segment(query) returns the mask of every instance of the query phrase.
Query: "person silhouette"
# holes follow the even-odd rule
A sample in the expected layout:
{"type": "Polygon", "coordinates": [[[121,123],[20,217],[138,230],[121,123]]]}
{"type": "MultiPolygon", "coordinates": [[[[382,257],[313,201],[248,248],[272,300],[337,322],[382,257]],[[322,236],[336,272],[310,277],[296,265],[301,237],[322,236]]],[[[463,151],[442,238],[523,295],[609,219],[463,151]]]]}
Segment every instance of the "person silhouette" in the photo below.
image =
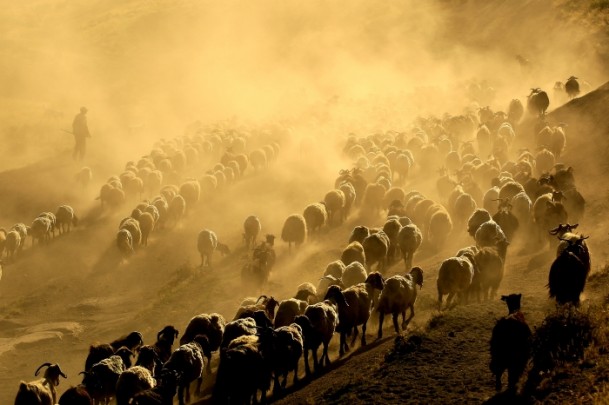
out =
{"type": "Polygon", "coordinates": [[[73,133],[75,140],[75,144],[73,154],[73,160],[83,160],[86,150],[86,139],[91,137],[90,133],[88,128],[86,115],[89,110],[85,107],[81,107],[79,112],[75,117],[72,125],[73,133]]]}

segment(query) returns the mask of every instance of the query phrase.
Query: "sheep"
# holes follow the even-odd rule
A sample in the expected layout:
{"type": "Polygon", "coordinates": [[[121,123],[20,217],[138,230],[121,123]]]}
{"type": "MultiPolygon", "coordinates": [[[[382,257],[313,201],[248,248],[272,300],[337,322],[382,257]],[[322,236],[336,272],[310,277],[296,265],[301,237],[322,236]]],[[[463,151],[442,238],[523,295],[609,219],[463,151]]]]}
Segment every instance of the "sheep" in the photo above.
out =
{"type": "Polygon", "coordinates": [[[174,227],[181,219],[184,215],[186,211],[186,202],[184,198],[180,195],[175,195],[169,201],[167,212],[167,218],[166,222],[172,223],[174,227]]]}
{"type": "Polygon", "coordinates": [[[439,249],[443,246],[449,235],[452,232],[453,226],[451,218],[448,212],[444,209],[443,209],[436,212],[430,217],[428,225],[428,237],[429,241],[439,249]]]}
{"type": "Polygon", "coordinates": [[[499,204],[499,208],[496,214],[492,218],[493,221],[497,223],[499,227],[503,230],[508,241],[513,240],[514,235],[519,227],[519,222],[517,217],[511,212],[512,206],[507,198],[499,204]]]}
{"type": "Polygon", "coordinates": [[[179,189],[179,193],[183,198],[186,204],[186,209],[189,210],[199,201],[200,193],[200,185],[198,181],[193,179],[190,179],[181,184],[179,189]]]}
{"type": "Polygon", "coordinates": [[[329,191],[325,196],[324,201],[328,216],[328,224],[332,226],[335,222],[336,215],[338,215],[338,224],[342,223],[344,215],[342,212],[345,206],[345,197],[344,192],[338,189],[329,191]]]}
{"type": "Polygon", "coordinates": [[[475,211],[477,207],[477,205],[474,199],[471,195],[467,193],[463,193],[456,198],[453,208],[453,216],[458,223],[461,224],[465,222],[475,211]]]}
{"type": "Polygon", "coordinates": [[[122,372],[117,380],[116,391],[116,405],[128,405],[132,397],[139,392],[153,388],[156,384],[155,380],[148,369],[140,366],[134,366],[122,372]]]}
{"type": "Polygon", "coordinates": [[[324,224],[328,221],[328,214],[325,203],[314,203],[305,207],[303,214],[307,226],[307,230],[308,234],[312,235],[315,231],[319,231],[324,224]]]}
{"type": "Polygon", "coordinates": [[[258,171],[267,166],[267,158],[265,152],[261,149],[257,149],[250,152],[249,157],[249,163],[251,164],[255,171],[258,171]]]}
{"type": "Polygon", "coordinates": [[[419,228],[414,224],[409,224],[401,228],[398,234],[398,242],[402,255],[406,269],[410,269],[412,266],[413,256],[416,251],[420,246],[422,242],[422,234],[419,228]]]}
{"type": "Polygon", "coordinates": [[[257,391],[261,390],[261,402],[266,404],[266,393],[270,386],[272,375],[272,364],[271,360],[273,341],[273,330],[263,331],[257,335],[242,336],[234,340],[223,353],[218,370],[215,387],[212,396],[215,403],[233,403],[237,404],[250,403],[257,403],[257,391]]]}
{"type": "Polygon", "coordinates": [[[346,267],[344,263],[340,260],[337,260],[332,262],[327,265],[325,270],[323,276],[331,275],[337,278],[341,278],[343,274],[346,267]]]}
{"type": "Polygon", "coordinates": [[[588,249],[584,244],[586,237],[581,237],[574,240],[570,239],[561,239],[569,244],[556,258],[551,266],[549,274],[549,281],[547,285],[550,298],[555,298],[559,305],[571,303],[577,306],[580,301],[580,296],[584,289],[588,275],[590,271],[590,266],[588,249]]]}
{"type": "Polygon", "coordinates": [[[139,331],[134,331],[126,335],[121,337],[111,342],[110,345],[116,353],[120,348],[125,347],[132,351],[132,352],[136,352],[140,346],[144,344],[142,335],[139,331]]]}
{"type": "Polygon", "coordinates": [[[147,246],[149,234],[154,230],[155,220],[152,214],[148,212],[143,212],[137,219],[140,226],[141,236],[141,243],[143,246],[147,246]]]}
{"type": "Polygon", "coordinates": [[[533,205],[533,217],[537,227],[539,242],[544,244],[543,239],[547,229],[549,229],[557,224],[566,223],[568,218],[568,214],[560,200],[562,199],[562,192],[545,193],[537,198],[533,205]]]}
{"type": "Polygon", "coordinates": [[[575,222],[580,221],[584,216],[586,202],[584,198],[578,190],[574,187],[572,187],[563,191],[564,197],[564,207],[568,214],[570,220],[572,220],[575,222]]]}
{"type": "Polygon", "coordinates": [[[360,244],[363,243],[364,239],[370,235],[370,231],[368,227],[364,226],[356,226],[352,231],[348,242],[351,243],[356,241],[360,243],[360,244]]]}
{"type": "Polygon", "coordinates": [[[292,243],[295,243],[296,248],[300,246],[306,239],[307,233],[307,228],[305,219],[302,215],[296,214],[291,214],[285,221],[282,229],[281,236],[282,240],[288,243],[290,253],[292,248],[292,243]]]}
{"type": "Polygon", "coordinates": [[[337,278],[331,275],[326,275],[320,279],[316,290],[317,292],[317,301],[322,301],[328,288],[332,285],[337,285],[344,289],[344,285],[341,278],[337,278]]]}
{"type": "Polygon", "coordinates": [[[372,214],[377,214],[382,209],[382,205],[385,193],[385,188],[381,184],[375,183],[371,183],[366,186],[363,198],[363,204],[366,210],[367,210],[372,214]]]}
{"type": "Polygon", "coordinates": [[[387,236],[389,240],[389,249],[387,255],[389,263],[392,263],[394,259],[400,255],[400,248],[398,240],[398,236],[400,231],[402,227],[398,219],[393,218],[387,220],[383,226],[383,231],[387,236]]]}
{"type": "Polygon", "coordinates": [[[342,222],[346,221],[347,217],[350,215],[351,209],[356,199],[357,195],[354,186],[350,183],[346,182],[339,185],[339,191],[342,191],[345,197],[345,202],[344,207],[341,212],[342,214],[342,222]]]}
{"type": "Polygon", "coordinates": [[[513,125],[518,124],[522,117],[524,113],[524,107],[519,99],[512,99],[509,105],[508,112],[508,121],[513,125]]]}
{"type": "Polygon", "coordinates": [[[473,280],[474,274],[474,264],[466,257],[462,256],[460,257],[452,257],[443,261],[440,268],[437,282],[438,300],[438,309],[442,310],[442,303],[443,295],[448,295],[445,307],[449,308],[456,294],[458,294],[461,301],[467,302],[467,294],[473,280]]]}
{"type": "Polygon", "coordinates": [[[479,283],[484,299],[494,299],[498,288],[502,280],[503,276],[506,254],[509,243],[507,240],[498,240],[495,248],[491,247],[483,247],[474,255],[474,260],[479,272],[479,283]]]}
{"type": "Polygon", "coordinates": [[[115,397],[117,381],[120,375],[126,368],[122,358],[116,354],[93,365],[89,371],[85,371],[80,374],[84,374],[83,384],[96,403],[104,402],[108,403],[111,397],[115,397]]]}
{"type": "Polygon", "coordinates": [[[415,315],[414,306],[417,296],[416,284],[422,289],[423,283],[423,270],[419,267],[413,267],[406,276],[396,275],[391,277],[386,280],[383,290],[381,292],[376,309],[379,313],[379,320],[378,339],[382,339],[382,327],[384,315],[391,313],[393,318],[394,329],[399,335],[398,317],[401,312],[402,316],[402,329],[406,329],[407,325],[415,315]],[[410,315],[407,320],[405,316],[407,308],[410,308],[410,315]]]}
{"type": "Polygon", "coordinates": [[[148,345],[144,345],[140,347],[135,365],[136,366],[141,366],[149,370],[153,376],[157,375],[162,365],[162,362],[158,355],[157,350],[154,346],[148,345]]]}
{"type": "Polygon", "coordinates": [[[50,219],[45,217],[36,217],[32,223],[31,228],[32,246],[37,239],[40,244],[45,243],[45,245],[49,241],[51,234],[52,227],[52,223],[50,219]]]}
{"type": "Polygon", "coordinates": [[[28,383],[21,381],[19,387],[15,400],[15,405],[54,405],[57,401],[57,396],[56,387],[60,382],[59,377],[67,378],[58,364],[44,363],[35,371],[35,376],[38,376],[40,370],[44,367],[47,367],[41,379],[32,381],[28,383]]]}
{"type": "Polygon", "coordinates": [[[128,230],[131,235],[132,239],[133,248],[136,249],[140,244],[142,240],[142,233],[139,222],[133,218],[129,217],[122,220],[119,226],[119,230],[124,229],[128,230]]]}
{"type": "Polygon", "coordinates": [[[172,326],[168,325],[163,328],[162,330],[157,333],[157,340],[152,347],[155,351],[161,363],[165,363],[169,358],[171,354],[174,341],[179,335],[179,331],[172,326]]]}
{"type": "Polygon", "coordinates": [[[245,242],[247,249],[253,248],[256,244],[257,237],[261,229],[261,224],[259,218],[253,215],[246,217],[243,225],[244,229],[243,238],[245,242]]]}
{"type": "Polygon", "coordinates": [[[207,374],[211,374],[211,353],[218,350],[222,342],[226,324],[226,322],[222,315],[215,313],[210,314],[201,314],[191,318],[180,340],[180,346],[192,342],[197,335],[201,335],[207,338],[209,347],[209,351],[205,354],[208,360],[206,370],[207,374]]]}
{"type": "Polygon", "coordinates": [[[490,370],[495,376],[495,387],[497,391],[501,391],[502,385],[501,378],[506,368],[508,372],[508,390],[515,393],[517,384],[527,365],[531,349],[532,334],[523,314],[520,310],[520,304],[521,294],[512,294],[508,296],[502,296],[501,299],[508,304],[509,315],[499,319],[493,328],[490,343],[490,350],[491,360],[489,366],[490,370]]]}
{"type": "Polygon", "coordinates": [[[93,345],[90,345],[89,352],[86,359],[84,371],[89,371],[93,365],[97,363],[106,358],[108,358],[114,354],[115,350],[110,344],[97,344],[93,345]]]}
{"type": "Polygon", "coordinates": [[[273,343],[274,349],[272,353],[272,364],[274,379],[274,384],[273,388],[275,393],[279,392],[280,388],[285,390],[289,371],[293,371],[293,385],[298,381],[298,364],[304,349],[304,342],[302,329],[298,324],[292,323],[289,325],[276,327],[273,337],[273,343]],[[281,374],[283,377],[283,381],[280,385],[279,378],[281,374]]]}
{"type": "Polygon", "coordinates": [[[20,249],[22,238],[17,230],[11,230],[6,233],[6,238],[4,248],[5,249],[7,258],[13,258],[14,254],[20,249]]]}
{"type": "Polygon", "coordinates": [[[467,231],[473,239],[475,238],[475,234],[479,227],[484,223],[491,220],[491,216],[487,210],[478,208],[474,211],[468,220],[467,231]]]}
{"type": "Polygon", "coordinates": [[[274,297],[268,297],[265,295],[261,295],[256,301],[252,303],[248,300],[243,301],[235,314],[234,320],[241,318],[248,317],[252,317],[255,311],[260,310],[264,311],[269,319],[273,319],[275,316],[275,311],[279,303],[274,297]]]}
{"type": "Polygon", "coordinates": [[[547,93],[538,88],[533,88],[530,94],[527,99],[527,109],[531,115],[537,114],[540,117],[544,116],[547,109],[549,105],[549,99],[547,93]]]}
{"type": "Polygon", "coordinates": [[[565,83],[564,86],[565,91],[570,99],[572,99],[578,96],[580,92],[580,86],[578,80],[578,78],[574,76],[570,76],[565,83]]]}
{"type": "Polygon", "coordinates": [[[216,249],[221,253],[225,255],[230,253],[228,246],[223,244],[219,242],[215,232],[207,229],[203,229],[198,235],[197,243],[197,247],[201,257],[201,268],[205,267],[212,268],[212,258],[213,254],[216,249]]]}
{"type": "Polygon", "coordinates": [[[353,262],[346,266],[341,279],[343,284],[344,288],[348,288],[357,284],[365,282],[368,275],[364,266],[359,262],[353,262]]]}
{"type": "Polygon", "coordinates": [[[277,328],[287,326],[293,323],[295,318],[299,315],[303,315],[308,305],[308,301],[292,298],[280,302],[276,312],[276,315],[274,321],[274,326],[277,328]]]}
{"type": "Polygon", "coordinates": [[[382,273],[384,272],[387,262],[387,256],[389,249],[390,242],[388,237],[382,230],[367,237],[362,244],[366,260],[365,265],[370,271],[375,263],[378,263],[377,270],[382,273]]]}
{"type": "Polygon", "coordinates": [[[244,264],[241,271],[241,279],[243,283],[253,283],[260,289],[264,287],[267,284],[270,273],[275,261],[275,253],[272,246],[264,242],[253,250],[252,259],[244,264]]]}
{"type": "Polygon", "coordinates": [[[70,232],[72,225],[76,226],[78,223],[78,219],[74,213],[73,207],[67,205],[63,205],[58,208],[56,215],[57,224],[56,224],[60,234],[66,232],[70,232]]]}
{"type": "Polygon", "coordinates": [[[134,251],[133,242],[133,238],[129,230],[125,229],[121,229],[117,232],[116,241],[117,247],[124,256],[130,256],[134,251]]]}
{"type": "Polygon", "coordinates": [[[304,354],[305,372],[307,376],[311,376],[311,370],[309,366],[308,356],[310,350],[312,352],[314,371],[318,372],[320,367],[324,367],[324,358],[326,367],[330,365],[328,353],[328,347],[338,323],[338,311],[336,305],[328,301],[324,301],[319,303],[308,306],[304,315],[297,316],[294,322],[302,328],[304,340],[304,354]],[[323,349],[320,361],[318,363],[317,353],[318,347],[323,344],[323,349]]]}
{"type": "Polygon", "coordinates": [[[246,318],[237,319],[227,323],[225,327],[223,337],[220,345],[221,353],[221,357],[226,348],[230,345],[230,343],[239,337],[249,335],[255,335],[257,332],[259,326],[254,318],[250,317],[244,317],[246,318]]]}
{"type": "Polygon", "coordinates": [[[174,351],[168,360],[163,366],[163,370],[175,371],[179,373],[178,388],[178,400],[180,405],[185,405],[185,400],[190,403],[190,383],[196,379],[197,383],[196,395],[200,395],[200,390],[202,383],[202,375],[204,364],[203,357],[211,358],[210,345],[207,336],[198,335],[189,343],[183,344],[174,351]]]}
{"type": "Polygon", "coordinates": [[[374,289],[382,291],[384,287],[384,281],[380,273],[375,272],[368,275],[365,282],[349,287],[343,291],[337,286],[330,286],[326,294],[325,299],[334,301],[338,307],[339,322],[336,331],[340,333],[339,355],[343,356],[345,352],[349,351],[349,345],[346,341],[346,336],[353,333],[352,344],[353,346],[358,334],[357,326],[362,325],[362,332],[361,345],[366,346],[366,338],[365,338],[367,322],[369,318],[374,289]]]}
{"type": "Polygon", "coordinates": [[[478,247],[480,248],[490,246],[494,246],[498,240],[507,240],[506,236],[501,228],[496,222],[492,220],[487,221],[480,225],[476,231],[474,238],[478,247]]]}
{"type": "Polygon", "coordinates": [[[297,292],[294,298],[300,300],[304,301],[308,303],[312,303],[316,302],[317,290],[313,284],[309,282],[301,283],[297,288],[297,292]]]}
{"type": "Polygon", "coordinates": [[[93,400],[89,394],[83,386],[69,387],[60,397],[58,403],[60,405],[93,405],[93,400]]]}

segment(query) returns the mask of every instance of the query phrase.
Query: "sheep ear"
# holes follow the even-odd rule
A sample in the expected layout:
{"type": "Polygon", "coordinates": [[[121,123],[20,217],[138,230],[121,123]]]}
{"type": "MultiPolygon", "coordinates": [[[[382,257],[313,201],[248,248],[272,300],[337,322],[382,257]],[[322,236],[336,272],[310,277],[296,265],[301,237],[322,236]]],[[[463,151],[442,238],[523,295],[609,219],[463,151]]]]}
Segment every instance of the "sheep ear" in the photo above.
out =
{"type": "Polygon", "coordinates": [[[501,300],[505,302],[506,300],[507,302],[508,296],[504,295],[503,295],[501,296],[501,300]]]}

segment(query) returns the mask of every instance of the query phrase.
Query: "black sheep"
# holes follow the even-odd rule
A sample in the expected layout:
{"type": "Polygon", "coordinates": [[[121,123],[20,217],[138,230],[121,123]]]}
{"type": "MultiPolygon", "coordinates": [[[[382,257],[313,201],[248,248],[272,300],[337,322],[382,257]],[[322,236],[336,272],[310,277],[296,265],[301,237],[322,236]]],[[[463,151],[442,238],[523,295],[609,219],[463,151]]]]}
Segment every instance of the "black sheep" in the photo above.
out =
{"type": "Polygon", "coordinates": [[[575,240],[561,239],[569,244],[555,259],[550,268],[548,285],[550,298],[556,298],[557,304],[562,304],[571,303],[579,306],[580,296],[584,289],[585,285],[590,269],[590,262],[588,250],[584,242],[586,238],[582,237],[575,240]]]}
{"type": "Polygon", "coordinates": [[[509,311],[508,315],[498,320],[493,329],[490,344],[491,361],[489,366],[496,379],[496,390],[500,391],[502,387],[501,378],[506,369],[508,372],[508,390],[515,392],[518,381],[523,373],[529,358],[531,347],[531,331],[520,309],[520,304],[521,294],[511,294],[511,295],[500,298],[507,303],[509,311]]]}
{"type": "Polygon", "coordinates": [[[128,348],[135,353],[139,347],[144,344],[142,335],[139,331],[134,331],[127,335],[113,341],[109,345],[116,351],[123,346],[128,348]]]}
{"type": "Polygon", "coordinates": [[[528,97],[527,104],[527,108],[530,114],[534,115],[543,116],[545,113],[549,105],[549,98],[546,92],[538,88],[534,88],[531,93],[528,97]]]}

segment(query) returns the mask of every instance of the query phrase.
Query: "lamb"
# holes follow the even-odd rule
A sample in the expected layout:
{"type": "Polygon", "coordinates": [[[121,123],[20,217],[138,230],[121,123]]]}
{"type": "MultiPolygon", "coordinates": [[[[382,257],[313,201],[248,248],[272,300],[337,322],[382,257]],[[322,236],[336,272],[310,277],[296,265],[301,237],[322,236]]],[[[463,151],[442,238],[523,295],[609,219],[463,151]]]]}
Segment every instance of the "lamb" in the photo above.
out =
{"type": "Polygon", "coordinates": [[[161,363],[165,363],[169,358],[172,352],[172,348],[174,341],[178,336],[179,332],[174,326],[168,325],[163,328],[162,330],[157,333],[157,340],[152,347],[156,353],[161,363]]]}
{"type": "Polygon", "coordinates": [[[508,296],[502,296],[501,299],[507,303],[509,311],[508,315],[499,319],[493,329],[490,344],[490,349],[491,359],[489,367],[491,371],[495,376],[496,382],[495,386],[497,391],[501,391],[502,385],[501,378],[506,368],[508,372],[508,390],[515,393],[517,384],[525,369],[530,355],[531,348],[532,334],[523,314],[520,310],[520,304],[521,294],[512,294],[508,296]]]}
{"type": "Polygon", "coordinates": [[[83,386],[79,385],[80,386],[72,387],[68,388],[60,397],[58,403],[60,405],[93,405],[93,400],[89,394],[83,386]]]}
{"type": "Polygon", "coordinates": [[[304,342],[302,329],[298,324],[292,323],[288,325],[276,328],[273,337],[273,343],[274,349],[272,353],[272,365],[274,377],[274,392],[278,392],[280,387],[285,390],[289,371],[293,371],[293,383],[295,384],[298,380],[298,364],[304,349],[304,342]],[[279,379],[279,375],[283,376],[283,381],[280,385],[279,379]]]}
{"type": "Polygon", "coordinates": [[[343,192],[339,189],[329,191],[325,196],[324,201],[327,210],[328,218],[328,224],[333,225],[335,220],[335,216],[338,215],[338,224],[342,223],[344,215],[343,211],[345,206],[345,196],[343,192]]]}
{"type": "Polygon", "coordinates": [[[402,316],[402,329],[406,329],[407,325],[415,315],[414,306],[417,296],[416,284],[422,289],[423,281],[423,270],[419,267],[413,267],[406,276],[396,275],[388,278],[380,295],[376,309],[379,313],[379,320],[378,339],[382,339],[382,327],[384,315],[390,313],[392,314],[394,327],[397,334],[399,334],[398,317],[401,312],[402,316]],[[405,316],[407,308],[410,308],[410,315],[407,320],[405,316]]]}
{"type": "Polygon", "coordinates": [[[366,346],[366,338],[365,338],[367,322],[369,318],[372,301],[373,291],[375,289],[382,291],[384,287],[384,281],[380,273],[370,273],[364,282],[348,288],[343,291],[337,286],[330,286],[326,294],[325,299],[334,301],[337,305],[339,318],[339,323],[336,331],[340,333],[339,355],[343,356],[345,352],[349,351],[349,346],[346,341],[346,336],[353,333],[352,344],[354,344],[358,334],[357,326],[362,325],[362,332],[361,345],[366,346]]]}
{"type": "Polygon", "coordinates": [[[216,249],[223,254],[226,255],[230,253],[228,246],[223,244],[219,242],[215,232],[205,229],[199,233],[197,243],[197,247],[201,257],[201,268],[205,267],[212,268],[212,255],[216,249]]]}
{"type": "Polygon", "coordinates": [[[274,321],[274,326],[277,328],[281,327],[288,326],[294,322],[295,318],[299,315],[303,315],[308,305],[308,301],[292,298],[290,299],[284,300],[279,303],[274,321]]]}
{"type": "Polygon", "coordinates": [[[307,228],[305,218],[301,215],[297,214],[293,214],[288,217],[284,223],[282,230],[281,237],[283,241],[288,243],[290,253],[291,252],[292,244],[293,242],[297,248],[306,240],[307,232],[307,228]]]}
{"type": "Polygon", "coordinates": [[[387,263],[387,256],[389,249],[390,242],[388,237],[382,230],[367,237],[362,244],[364,251],[366,260],[365,264],[370,271],[374,264],[378,262],[377,270],[383,273],[387,263]]]}
{"type": "Polygon", "coordinates": [[[446,303],[446,307],[449,308],[456,294],[460,296],[460,300],[466,303],[468,291],[472,283],[474,275],[474,264],[466,257],[462,256],[460,257],[452,257],[443,261],[440,268],[437,282],[438,298],[438,309],[442,310],[442,300],[444,295],[448,294],[446,303]]]}
{"type": "Polygon", "coordinates": [[[338,311],[336,305],[328,301],[324,301],[319,303],[308,306],[304,315],[296,317],[294,322],[302,328],[304,339],[304,355],[305,371],[307,376],[311,375],[308,359],[309,350],[312,352],[314,371],[318,372],[320,367],[324,367],[324,358],[325,360],[325,365],[329,366],[330,362],[328,354],[328,347],[338,323],[338,311]],[[317,354],[317,350],[323,343],[323,350],[320,363],[318,361],[317,354]]]}
{"type": "Polygon", "coordinates": [[[370,231],[368,227],[364,226],[356,226],[352,231],[350,236],[349,239],[349,243],[355,242],[356,241],[360,243],[360,244],[363,243],[364,239],[370,235],[370,231]]]}
{"type": "Polygon", "coordinates": [[[72,207],[68,205],[63,205],[58,208],[55,216],[56,216],[57,223],[56,224],[60,234],[71,231],[71,225],[77,226],[78,222],[78,218],[76,216],[72,207]]]}
{"type": "Polygon", "coordinates": [[[575,240],[567,239],[561,239],[569,244],[553,262],[550,269],[548,286],[550,298],[556,298],[557,303],[560,305],[571,303],[577,306],[580,301],[580,296],[584,289],[590,269],[590,265],[588,249],[584,244],[586,237],[581,237],[575,240]]]}
{"type": "Polygon", "coordinates": [[[364,282],[368,276],[366,270],[362,264],[358,262],[354,262],[346,266],[341,279],[343,285],[345,289],[358,284],[364,282]]]}
{"type": "Polygon", "coordinates": [[[189,343],[183,344],[173,352],[168,360],[163,366],[163,370],[175,371],[179,374],[178,385],[178,400],[180,405],[185,405],[185,400],[190,403],[190,383],[196,379],[197,383],[196,395],[199,395],[202,382],[202,375],[204,364],[203,357],[211,358],[211,351],[209,342],[206,336],[198,335],[189,343]]]}
{"type": "Polygon", "coordinates": [[[243,238],[245,242],[247,249],[253,248],[256,244],[256,240],[258,235],[261,230],[261,224],[259,218],[253,215],[246,218],[244,222],[244,229],[243,238]]]}
{"type": "Polygon", "coordinates": [[[116,391],[116,405],[126,405],[130,404],[130,401],[133,396],[142,391],[153,388],[156,384],[155,380],[148,369],[140,366],[134,366],[122,372],[117,380],[116,391]]]}
{"type": "Polygon", "coordinates": [[[67,378],[58,364],[44,363],[34,372],[37,377],[41,368],[46,367],[43,378],[27,383],[23,381],[20,382],[19,389],[15,399],[15,405],[54,405],[57,401],[57,396],[56,387],[60,382],[59,377],[67,378]]]}
{"type": "Polygon", "coordinates": [[[226,324],[225,319],[219,314],[213,313],[211,314],[201,314],[191,318],[180,340],[180,345],[183,345],[192,342],[197,335],[201,335],[206,337],[208,341],[208,350],[205,354],[208,360],[206,370],[207,374],[211,374],[211,353],[218,350],[222,342],[226,324]]]}
{"type": "Polygon", "coordinates": [[[323,225],[327,222],[328,218],[328,214],[325,203],[313,203],[306,207],[303,213],[307,227],[308,234],[312,235],[315,231],[319,231],[323,225]]]}

